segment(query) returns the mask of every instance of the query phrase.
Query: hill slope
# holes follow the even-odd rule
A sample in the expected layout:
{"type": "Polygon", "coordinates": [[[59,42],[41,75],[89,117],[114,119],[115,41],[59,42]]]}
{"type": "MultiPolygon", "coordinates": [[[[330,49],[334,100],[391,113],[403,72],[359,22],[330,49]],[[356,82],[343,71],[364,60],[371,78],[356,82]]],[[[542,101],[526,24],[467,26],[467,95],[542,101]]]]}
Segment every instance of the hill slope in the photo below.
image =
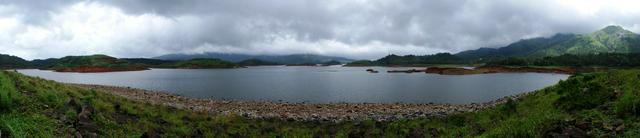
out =
{"type": "Polygon", "coordinates": [[[537,91],[520,99],[476,112],[465,113],[443,117],[430,117],[414,119],[405,119],[389,122],[375,122],[370,120],[338,123],[324,122],[301,122],[272,119],[257,120],[236,116],[219,115],[195,112],[130,100],[110,94],[106,92],[69,86],[54,82],[26,76],[12,72],[0,71],[0,130],[4,136],[9,135],[15,137],[69,137],[79,135],[87,136],[122,137],[160,136],[165,137],[309,137],[319,136],[326,137],[451,137],[473,136],[494,137],[587,137],[640,137],[640,70],[627,70],[575,75],[557,85],[537,91]]]}
{"type": "Polygon", "coordinates": [[[630,31],[626,30],[619,26],[608,26],[600,30],[589,34],[580,35],[568,34],[560,34],[547,38],[537,38],[522,40],[500,48],[495,49],[491,48],[483,48],[475,50],[465,51],[455,54],[458,56],[469,59],[476,58],[499,57],[538,57],[557,56],[567,54],[575,54],[579,55],[586,54],[609,53],[636,53],[640,52],[640,35],[634,33],[630,31]]]}
{"type": "Polygon", "coordinates": [[[420,56],[410,55],[401,56],[395,55],[389,55],[377,60],[373,61],[362,60],[349,63],[345,66],[426,66],[444,64],[464,64],[465,62],[463,59],[449,53],[439,53],[437,54],[420,56]]]}
{"type": "Polygon", "coordinates": [[[23,68],[27,68],[32,66],[29,61],[27,61],[19,57],[10,55],[0,54],[0,69],[6,69],[23,68]]]}
{"type": "Polygon", "coordinates": [[[237,63],[238,64],[244,66],[263,66],[278,65],[282,65],[282,64],[274,62],[267,61],[256,59],[246,59],[248,60],[244,60],[237,63]]]}
{"type": "Polygon", "coordinates": [[[224,68],[240,68],[241,66],[235,63],[230,62],[218,59],[214,59],[196,58],[198,59],[193,59],[185,61],[180,61],[161,64],[154,67],[163,68],[172,68],[191,69],[203,69],[224,68]]]}

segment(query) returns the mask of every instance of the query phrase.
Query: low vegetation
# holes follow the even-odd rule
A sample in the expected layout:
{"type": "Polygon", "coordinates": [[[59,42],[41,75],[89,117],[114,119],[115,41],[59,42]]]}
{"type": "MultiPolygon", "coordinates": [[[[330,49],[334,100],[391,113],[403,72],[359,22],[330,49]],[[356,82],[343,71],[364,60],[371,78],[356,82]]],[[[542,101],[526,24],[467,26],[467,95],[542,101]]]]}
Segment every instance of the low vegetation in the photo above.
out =
{"type": "Polygon", "coordinates": [[[105,92],[74,87],[46,80],[21,75],[17,73],[4,71],[0,73],[0,130],[3,136],[22,137],[70,137],[76,135],[90,136],[97,135],[108,137],[138,137],[142,136],[187,137],[207,136],[212,137],[272,137],[276,136],[293,137],[333,136],[338,137],[427,137],[432,136],[453,137],[472,136],[495,137],[537,137],[570,135],[577,136],[609,137],[613,136],[624,137],[640,137],[640,70],[618,70],[614,71],[574,75],[554,86],[537,91],[523,98],[477,112],[457,114],[445,117],[434,117],[411,119],[405,119],[389,122],[366,121],[333,123],[329,122],[301,122],[272,119],[257,120],[231,115],[217,115],[195,112],[128,100],[105,92]]]}

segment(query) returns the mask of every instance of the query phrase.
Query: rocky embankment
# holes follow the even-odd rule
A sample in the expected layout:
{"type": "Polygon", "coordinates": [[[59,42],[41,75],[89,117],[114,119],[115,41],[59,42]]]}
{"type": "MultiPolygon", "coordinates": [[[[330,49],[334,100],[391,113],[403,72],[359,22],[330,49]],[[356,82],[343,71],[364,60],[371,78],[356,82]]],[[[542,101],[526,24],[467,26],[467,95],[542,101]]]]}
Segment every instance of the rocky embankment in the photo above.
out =
{"type": "Polygon", "coordinates": [[[95,89],[121,96],[131,100],[146,102],[159,105],[163,105],[200,112],[205,112],[228,115],[232,114],[257,119],[276,119],[302,121],[320,121],[339,122],[348,120],[353,121],[372,119],[378,121],[388,121],[406,118],[412,118],[430,116],[443,116],[456,113],[465,112],[472,112],[506,102],[509,99],[516,99],[522,97],[528,93],[505,97],[494,101],[478,104],[455,105],[449,104],[405,104],[401,103],[389,104],[367,103],[342,103],[320,104],[298,103],[286,103],[247,101],[231,101],[191,98],[169,94],[164,92],[152,91],[140,89],[110,86],[75,84],[69,85],[77,86],[88,89],[95,89]]]}

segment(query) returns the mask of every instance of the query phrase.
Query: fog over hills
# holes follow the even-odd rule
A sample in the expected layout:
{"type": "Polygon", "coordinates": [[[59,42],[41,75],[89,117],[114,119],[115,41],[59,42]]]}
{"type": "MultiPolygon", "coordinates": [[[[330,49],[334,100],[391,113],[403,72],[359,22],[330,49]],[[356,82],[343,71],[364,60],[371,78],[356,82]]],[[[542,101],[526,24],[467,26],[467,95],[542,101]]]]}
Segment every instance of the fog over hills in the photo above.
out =
{"type": "MultiPolygon", "coordinates": [[[[504,46],[522,39],[542,37],[553,37],[555,33],[578,34],[587,34],[608,25],[618,25],[632,32],[640,32],[640,2],[632,0],[611,0],[607,1],[595,0],[528,0],[522,1],[500,0],[485,1],[479,0],[405,0],[401,1],[383,0],[366,0],[358,1],[328,0],[324,1],[310,0],[283,1],[239,0],[226,1],[212,0],[161,1],[153,0],[63,0],[44,3],[38,0],[2,0],[0,4],[0,53],[11,54],[30,60],[63,57],[69,55],[82,55],[103,54],[124,58],[150,58],[168,54],[185,53],[232,53],[252,55],[286,55],[304,53],[309,54],[344,57],[352,59],[376,59],[390,54],[403,55],[411,54],[424,55],[445,52],[453,53],[485,47],[495,48],[504,46]]],[[[571,49],[560,48],[541,52],[547,54],[571,49]]]]}

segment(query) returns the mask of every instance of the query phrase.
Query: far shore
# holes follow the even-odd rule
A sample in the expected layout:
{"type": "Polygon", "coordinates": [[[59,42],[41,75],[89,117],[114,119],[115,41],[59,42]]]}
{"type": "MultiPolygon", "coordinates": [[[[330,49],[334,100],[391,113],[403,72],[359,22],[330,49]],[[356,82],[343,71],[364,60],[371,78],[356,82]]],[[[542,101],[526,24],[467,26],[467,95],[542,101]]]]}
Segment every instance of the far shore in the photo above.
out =
{"type": "Polygon", "coordinates": [[[466,112],[474,112],[481,109],[493,107],[496,105],[507,102],[509,99],[516,100],[524,96],[529,94],[529,92],[516,95],[508,96],[484,103],[476,103],[460,105],[426,103],[422,104],[408,103],[336,103],[322,104],[300,103],[284,103],[252,101],[233,101],[191,98],[175,95],[160,91],[154,91],[125,87],[79,84],[67,84],[87,89],[92,89],[124,97],[131,100],[144,102],[158,105],[162,105],[199,112],[205,112],[214,114],[231,115],[236,115],[256,119],[274,119],[304,121],[327,121],[331,122],[354,121],[372,119],[376,121],[391,121],[401,119],[406,119],[431,116],[444,116],[466,112]]]}

